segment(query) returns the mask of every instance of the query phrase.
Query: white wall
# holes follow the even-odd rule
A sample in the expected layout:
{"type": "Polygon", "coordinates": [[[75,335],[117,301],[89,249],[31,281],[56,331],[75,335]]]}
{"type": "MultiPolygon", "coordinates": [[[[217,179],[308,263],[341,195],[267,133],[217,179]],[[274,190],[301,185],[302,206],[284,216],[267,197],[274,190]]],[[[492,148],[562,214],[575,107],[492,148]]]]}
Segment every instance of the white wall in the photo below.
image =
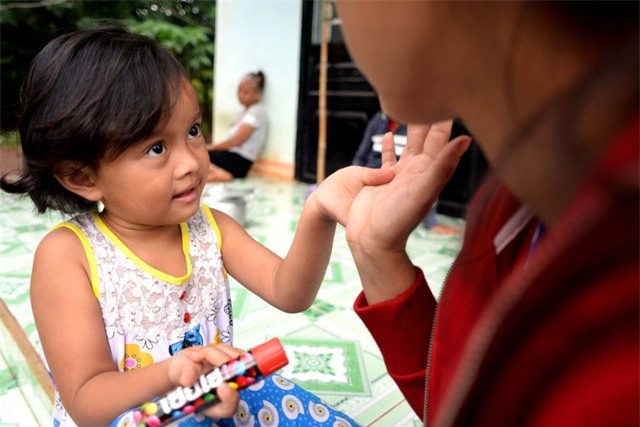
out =
{"type": "Polygon", "coordinates": [[[214,140],[219,139],[225,134],[232,119],[241,108],[236,96],[237,85],[244,74],[260,69],[265,73],[266,81],[265,92],[262,100],[269,116],[269,137],[261,157],[270,161],[289,165],[292,172],[295,159],[295,148],[299,76],[302,0],[218,0],[216,8],[216,31],[214,75],[214,140]]]}

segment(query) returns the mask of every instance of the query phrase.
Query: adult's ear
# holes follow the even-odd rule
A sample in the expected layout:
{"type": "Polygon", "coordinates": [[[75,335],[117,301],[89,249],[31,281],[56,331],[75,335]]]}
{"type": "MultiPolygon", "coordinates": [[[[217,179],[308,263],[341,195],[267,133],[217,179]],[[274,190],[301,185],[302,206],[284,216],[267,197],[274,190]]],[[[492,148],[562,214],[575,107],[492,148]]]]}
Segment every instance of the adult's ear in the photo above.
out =
{"type": "Polygon", "coordinates": [[[102,193],[96,184],[96,175],[93,169],[85,165],[81,166],[74,162],[65,162],[55,174],[55,177],[62,186],[71,192],[82,197],[87,200],[97,202],[102,198],[102,193]]]}

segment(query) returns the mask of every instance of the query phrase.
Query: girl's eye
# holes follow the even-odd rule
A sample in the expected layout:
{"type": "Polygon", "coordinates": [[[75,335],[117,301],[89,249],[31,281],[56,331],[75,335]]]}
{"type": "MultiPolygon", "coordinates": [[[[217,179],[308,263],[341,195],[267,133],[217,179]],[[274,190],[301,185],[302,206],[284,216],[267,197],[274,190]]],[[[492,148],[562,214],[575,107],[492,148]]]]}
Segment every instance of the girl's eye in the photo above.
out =
{"type": "Polygon", "coordinates": [[[161,143],[157,143],[152,146],[149,149],[147,153],[150,156],[158,156],[164,153],[166,149],[161,143]]]}
{"type": "Polygon", "coordinates": [[[188,134],[191,139],[196,138],[201,134],[201,125],[199,124],[194,124],[189,130],[188,134]]]}

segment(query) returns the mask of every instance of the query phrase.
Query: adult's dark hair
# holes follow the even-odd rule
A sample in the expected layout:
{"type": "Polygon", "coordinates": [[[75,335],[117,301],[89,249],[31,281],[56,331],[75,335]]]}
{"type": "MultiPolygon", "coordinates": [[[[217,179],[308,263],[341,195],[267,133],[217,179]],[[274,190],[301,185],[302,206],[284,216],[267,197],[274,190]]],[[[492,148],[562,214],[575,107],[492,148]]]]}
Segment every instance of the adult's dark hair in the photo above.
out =
{"type": "Polygon", "coordinates": [[[638,28],[638,14],[640,10],[638,1],[621,1],[602,0],[598,1],[551,1],[539,2],[539,5],[546,9],[550,16],[555,16],[562,21],[565,29],[570,28],[579,32],[581,36],[607,41],[611,37],[615,37],[619,34],[623,34],[638,28]]]}
{"type": "MultiPolygon", "coordinates": [[[[564,34],[564,40],[572,40],[576,48],[584,52],[583,60],[589,55],[594,64],[571,88],[551,99],[527,117],[525,122],[512,136],[511,148],[518,146],[517,141],[523,141],[535,131],[540,129],[541,121],[555,115],[557,133],[553,136],[564,142],[557,145],[558,149],[573,150],[572,156],[585,155],[584,144],[585,135],[580,134],[580,119],[591,105],[589,100],[599,85],[610,84],[615,81],[629,85],[626,93],[606,98],[619,105],[626,103],[629,107],[620,110],[637,111],[638,99],[638,34],[640,3],[636,1],[549,1],[529,2],[520,2],[520,25],[514,25],[510,40],[512,47],[505,62],[505,91],[513,117],[525,118],[520,115],[515,88],[523,83],[516,81],[516,57],[525,58],[522,42],[527,38],[540,37],[536,27],[526,24],[532,21],[548,26],[549,30],[564,34]],[[535,15],[539,16],[537,20],[531,18],[535,15]]],[[[502,157],[510,156],[509,150],[504,150],[502,157]]],[[[506,162],[502,159],[494,161],[494,169],[496,164],[506,162]]],[[[548,48],[551,53],[554,47],[550,42],[548,48]]],[[[622,121],[632,119],[626,116],[622,121]]]]}
{"type": "Polygon", "coordinates": [[[74,172],[63,165],[96,169],[100,160],[105,156],[116,157],[132,144],[149,137],[156,128],[164,122],[179,92],[182,80],[187,74],[180,62],[154,40],[130,33],[122,27],[111,24],[97,29],[75,32],[60,36],[48,43],[34,59],[21,90],[19,118],[19,130],[23,156],[22,169],[18,178],[9,178],[6,174],[0,182],[0,188],[10,193],[27,194],[41,213],[51,209],[71,214],[93,209],[95,204],[65,189],[53,175],[74,172]]]}

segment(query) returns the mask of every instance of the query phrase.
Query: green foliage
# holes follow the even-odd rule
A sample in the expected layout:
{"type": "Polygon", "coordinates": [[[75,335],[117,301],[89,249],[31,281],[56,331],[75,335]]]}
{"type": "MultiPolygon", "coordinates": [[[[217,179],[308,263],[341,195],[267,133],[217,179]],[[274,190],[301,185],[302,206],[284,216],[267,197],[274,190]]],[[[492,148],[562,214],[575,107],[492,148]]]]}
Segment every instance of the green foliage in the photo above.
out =
{"type": "Polygon", "coordinates": [[[17,131],[11,131],[13,132],[0,133],[0,147],[14,149],[19,148],[20,144],[19,143],[19,135],[17,131]]]}
{"type": "Polygon", "coordinates": [[[210,130],[211,105],[213,98],[213,65],[214,45],[205,27],[182,27],[167,21],[146,20],[141,22],[130,21],[126,23],[132,31],[155,39],[179,58],[187,70],[198,95],[205,119],[206,126],[205,133],[210,130]]]}
{"type": "Polygon", "coordinates": [[[215,0],[54,0],[10,1],[0,0],[0,67],[2,74],[0,97],[0,130],[11,130],[15,128],[19,89],[26,75],[30,62],[46,43],[58,35],[79,29],[95,28],[108,20],[121,22],[134,32],[154,38],[179,58],[189,73],[202,105],[205,131],[210,129],[213,93],[213,74],[215,0]]]}

